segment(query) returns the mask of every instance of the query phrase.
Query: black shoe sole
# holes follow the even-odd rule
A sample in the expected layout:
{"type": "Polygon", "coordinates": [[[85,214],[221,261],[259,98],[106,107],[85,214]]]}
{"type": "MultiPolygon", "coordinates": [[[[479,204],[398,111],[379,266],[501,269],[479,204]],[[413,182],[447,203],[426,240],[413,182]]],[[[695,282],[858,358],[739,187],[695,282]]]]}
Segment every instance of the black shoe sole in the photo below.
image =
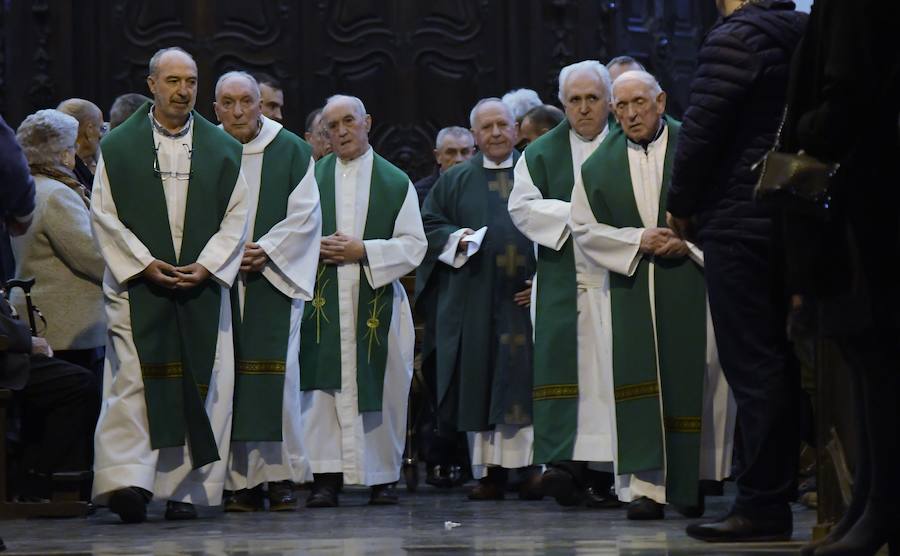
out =
{"type": "Polygon", "coordinates": [[[584,500],[585,496],[578,492],[578,488],[573,479],[565,476],[560,473],[555,473],[550,475],[543,475],[541,486],[542,492],[547,496],[553,497],[559,505],[567,507],[576,506],[580,505],[584,500]]]}
{"type": "Polygon", "coordinates": [[[109,498],[108,505],[109,510],[118,515],[122,522],[131,524],[144,522],[146,519],[146,507],[147,503],[143,496],[138,492],[130,488],[125,488],[116,491],[111,494],[109,498]]]}

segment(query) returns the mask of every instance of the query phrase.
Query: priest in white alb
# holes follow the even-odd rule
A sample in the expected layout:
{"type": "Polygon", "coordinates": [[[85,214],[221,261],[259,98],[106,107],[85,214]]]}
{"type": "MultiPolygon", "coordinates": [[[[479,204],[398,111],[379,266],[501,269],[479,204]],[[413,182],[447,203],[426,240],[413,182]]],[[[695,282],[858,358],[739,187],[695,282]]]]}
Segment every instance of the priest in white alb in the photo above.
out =
{"type": "Polygon", "coordinates": [[[166,519],[195,519],[195,504],[214,506],[221,503],[230,444],[234,366],[230,289],[241,263],[247,220],[247,186],[241,173],[241,144],[193,111],[197,86],[197,67],[191,56],[177,47],[159,50],[150,60],[148,84],[154,98],[104,138],[93,189],[92,212],[94,233],[107,266],[103,286],[109,327],[103,385],[103,401],[95,438],[93,497],[97,503],[105,504],[126,523],[146,520],[146,505],[153,495],[167,500],[166,519]]]}
{"type": "Polygon", "coordinates": [[[729,473],[734,406],[718,363],[707,307],[701,252],[695,245],[680,240],[665,224],[665,196],[680,123],[664,114],[666,96],[653,76],[643,71],[630,71],[619,76],[612,86],[612,106],[619,124],[581,167],[582,184],[573,191],[570,225],[574,239],[589,264],[598,309],[592,335],[604,348],[603,370],[612,375],[615,412],[614,455],[617,497],[628,503],[628,519],[663,519],[665,504],[670,503],[686,516],[695,517],[703,513],[703,498],[698,486],[701,479],[720,480],[729,473]]]}
{"type": "Polygon", "coordinates": [[[236,363],[234,406],[229,472],[226,483],[225,511],[257,511],[265,509],[265,497],[270,511],[295,510],[297,502],[292,485],[313,479],[303,447],[300,420],[300,327],[305,301],[311,300],[318,262],[321,216],[311,146],[277,122],[262,115],[260,89],[253,75],[235,70],[222,75],[216,84],[214,110],[225,131],[243,144],[242,171],[248,185],[248,228],[239,277],[232,291],[232,304],[238,308],[234,322],[236,363]]]}
{"type": "Polygon", "coordinates": [[[615,507],[619,504],[611,494],[614,426],[611,370],[604,360],[605,345],[594,337],[599,317],[595,277],[580,245],[573,242],[569,226],[570,202],[573,189],[581,186],[581,165],[597,148],[608,135],[610,87],[609,73],[599,61],[587,60],[563,68],[559,75],[559,99],[565,109],[566,120],[528,146],[516,165],[514,186],[509,201],[509,213],[518,229],[537,245],[537,274],[534,283],[534,391],[533,396],[534,462],[549,465],[542,480],[544,492],[566,506],[585,504],[595,508],[615,507]],[[604,468],[604,472],[588,469],[589,465],[604,468]]]}
{"type": "Polygon", "coordinates": [[[306,305],[301,330],[301,398],[303,438],[315,478],[306,507],[330,507],[338,505],[339,484],[371,486],[370,504],[397,504],[393,486],[400,474],[405,439],[409,388],[412,376],[414,333],[411,309],[400,278],[416,268],[425,256],[426,244],[416,192],[407,175],[374,152],[368,141],[371,121],[360,98],[338,95],[329,98],[322,115],[334,151],[316,163],[316,178],[320,193],[323,234],[313,301],[306,305]]]}

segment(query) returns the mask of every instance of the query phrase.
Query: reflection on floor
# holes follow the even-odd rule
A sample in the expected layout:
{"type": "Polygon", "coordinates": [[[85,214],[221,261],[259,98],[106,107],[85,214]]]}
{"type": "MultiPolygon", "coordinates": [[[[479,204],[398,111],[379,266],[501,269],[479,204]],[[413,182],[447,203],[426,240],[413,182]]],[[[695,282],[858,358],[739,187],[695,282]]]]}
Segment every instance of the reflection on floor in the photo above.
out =
{"type": "MultiPolygon", "coordinates": [[[[149,522],[137,525],[120,525],[116,516],[102,508],[86,520],[33,520],[0,522],[0,534],[7,546],[8,554],[123,555],[260,555],[337,554],[363,555],[388,554],[465,554],[480,553],[522,555],[637,555],[760,554],[797,554],[815,522],[815,512],[795,506],[795,542],[775,544],[711,545],[691,540],[682,533],[690,521],[670,510],[663,522],[629,522],[623,510],[561,509],[551,498],[538,502],[521,502],[513,495],[504,502],[467,502],[464,490],[441,491],[425,486],[413,495],[401,491],[401,505],[394,507],[367,507],[367,490],[349,489],[341,496],[341,509],[302,509],[288,513],[223,514],[219,509],[205,509],[198,520],[187,522],[168,522],[162,519],[164,504],[155,501],[151,506],[149,522]],[[446,529],[446,521],[460,523],[458,528],[446,529]]],[[[707,498],[707,517],[725,513],[732,498],[707,498]]]]}

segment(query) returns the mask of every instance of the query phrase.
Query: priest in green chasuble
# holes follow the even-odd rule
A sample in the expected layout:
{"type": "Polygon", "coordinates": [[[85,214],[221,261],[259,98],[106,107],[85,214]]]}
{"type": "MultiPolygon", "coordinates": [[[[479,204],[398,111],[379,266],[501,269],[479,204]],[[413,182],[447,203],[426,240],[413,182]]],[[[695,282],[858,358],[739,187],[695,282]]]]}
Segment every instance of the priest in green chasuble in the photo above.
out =
{"type": "Polygon", "coordinates": [[[563,505],[585,505],[601,508],[619,506],[615,496],[610,494],[612,483],[614,409],[611,395],[613,374],[604,361],[606,346],[594,338],[600,322],[597,280],[580,245],[573,242],[569,226],[570,202],[573,189],[581,186],[581,165],[608,136],[610,79],[606,68],[597,61],[587,60],[565,67],[560,71],[558,96],[567,113],[565,121],[530,144],[516,165],[514,186],[509,201],[509,214],[520,231],[537,244],[537,274],[534,283],[534,445],[535,463],[550,464],[542,480],[544,492],[563,505]]]}
{"type": "Polygon", "coordinates": [[[653,76],[641,70],[623,73],[612,85],[612,106],[622,127],[616,127],[581,167],[582,185],[573,191],[570,225],[574,239],[586,258],[597,295],[599,317],[593,337],[604,347],[603,369],[613,377],[612,400],[615,408],[614,451],[617,496],[628,503],[628,519],[663,519],[665,503],[670,503],[687,516],[702,514],[701,479],[721,479],[729,473],[734,414],[730,394],[717,361],[714,338],[708,316],[700,250],[665,227],[665,195],[680,124],[664,114],[666,96],[653,76]]]}
{"type": "Polygon", "coordinates": [[[423,205],[423,217],[430,250],[417,274],[417,302],[421,307],[436,308],[434,336],[423,349],[423,357],[434,349],[437,373],[438,410],[441,419],[467,432],[473,473],[481,482],[469,495],[470,499],[503,499],[508,470],[532,465],[532,332],[528,306],[530,294],[529,282],[535,270],[533,244],[513,226],[507,208],[514,165],[520,155],[513,147],[516,124],[511,112],[498,98],[482,99],[471,112],[471,125],[480,154],[446,171],[431,190],[423,205]]]}
{"type": "Polygon", "coordinates": [[[307,507],[330,507],[338,505],[339,484],[370,486],[370,504],[396,504],[398,500],[392,486],[399,478],[406,435],[408,397],[413,365],[414,332],[411,309],[400,278],[419,266],[427,248],[415,189],[405,174],[373,151],[368,138],[372,120],[360,98],[336,94],[328,100],[322,115],[334,152],[316,162],[315,175],[320,193],[322,220],[319,263],[312,301],[306,305],[301,326],[300,377],[303,441],[314,477],[313,489],[306,503],[307,507]]]}
{"type": "Polygon", "coordinates": [[[255,78],[244,72],[229,72],[218,78],[214,110],[225,131],[243,144],[242,171],[248,186],[248,231],[238,279],[231,291],[234,316],[236,368],[231,450],[226,484],[225,511],[255,511],[265,509],[263,486],[266,482],[269,511],[294,510],[297,504],[292,485],[313,479],[302,445],[300,421],[300,379],[299,374],[300,328],[304,305],[312,296],[318,262],[321,231],[321,215],[311,147],[307,143],[261,113],[261,93],[255,78]]]}
{"type": "Polygon", "coordinates": [[[221,503],[231,436],[234,360],[230,288],[241,265],[247,218],[247,185],[241,173],[241,144],[193,111],[198,80],[196,63],[188,53],[175,47],[158,51],[150,60],[148,84],[153,96],[152,106],[148,103],[104,138],[94,183],[91,208],[94,233],[107,266],[103,285],[109,328],[103,384],[103,401],[95,438],[93,497],[127,522],[143,522],[150,497],[167,498],[166,519],[196,518],[193,504],[216,505],[221,503]]]}

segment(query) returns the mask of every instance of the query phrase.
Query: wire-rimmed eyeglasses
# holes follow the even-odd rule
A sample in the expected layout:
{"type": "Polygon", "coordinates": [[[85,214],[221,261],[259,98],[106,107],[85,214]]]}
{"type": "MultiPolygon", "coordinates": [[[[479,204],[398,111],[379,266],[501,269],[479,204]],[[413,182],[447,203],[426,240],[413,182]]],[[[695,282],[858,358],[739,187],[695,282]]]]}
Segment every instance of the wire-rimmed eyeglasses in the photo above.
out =
{"type": "MultiPolygon", "coordinates": [[[[178,180],[190,180],[193,174],[193,169],[187,172],[167,171],[163,171],[160,169],[158,157],[159,144],[154,147],[154,165],[153,170],[155,176],[161,179],[167,179],[172,178],[178,180]]],[[[187,152],[189,162],[191,161],[192,155],[192,150],[189,145],[182,143],[182,145],[187,152]]]]}

